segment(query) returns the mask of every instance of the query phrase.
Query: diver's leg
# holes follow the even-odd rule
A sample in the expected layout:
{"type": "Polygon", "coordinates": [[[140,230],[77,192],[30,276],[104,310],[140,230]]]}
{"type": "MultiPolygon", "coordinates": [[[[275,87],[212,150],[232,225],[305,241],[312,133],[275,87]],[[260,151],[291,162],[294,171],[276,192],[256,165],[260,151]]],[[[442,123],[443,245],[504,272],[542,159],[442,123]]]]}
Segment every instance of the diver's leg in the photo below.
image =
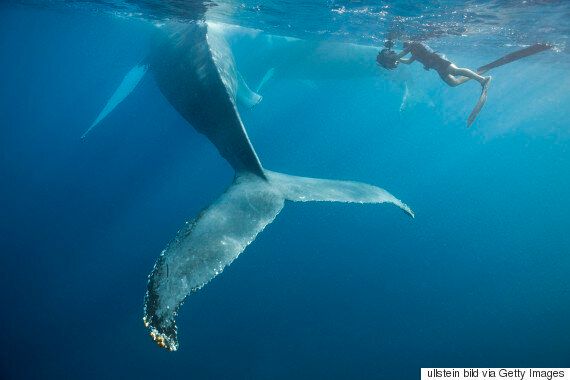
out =
{"type": "Polygon", "coordinates": [[[457,78],[449,74],[445,75],[440,75],[440,76],[444,81],[447,84],[452,87],[455,87],[463,83],[467,80],[469,80],[469,78],[457,78]]]}
{"type": "Polygon", "coordinates": [[[462,78],[456,78],[455,85],[459,85],[471,79],[476,80],[483,86],[489,81],[490,77],[484,77],[469,69],[465,68],[458,68],[455,64],[451,64],[448,69],[448,74],[452,76],[459,76],[462,78]]]}
{"type": "Polygon", "coordinates": [[[459,69],[453,64],[448,66],[447,71],[440,71],[438,72],[442,80],[451,87],[455,87],[466,82],[472,78],[461,76],[453,76],[459,74],[456,74],[459,69]]]}

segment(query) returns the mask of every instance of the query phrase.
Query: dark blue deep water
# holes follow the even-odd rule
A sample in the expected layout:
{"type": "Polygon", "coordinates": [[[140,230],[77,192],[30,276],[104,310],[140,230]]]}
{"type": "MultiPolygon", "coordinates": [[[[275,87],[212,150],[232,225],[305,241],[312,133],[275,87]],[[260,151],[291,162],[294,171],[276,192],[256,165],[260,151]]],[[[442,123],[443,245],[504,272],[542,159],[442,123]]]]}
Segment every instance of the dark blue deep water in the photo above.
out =
{"type": "MultiPolygon", "coordinates": [[[[293,74],[273,77],[263,89],[263,101],[253,109],[241,109],[241,116],[264,167],[280,172],[311,177],[358,180],[384,187],[413,208],[417,218],[412,219],[393,206],[326,203],[287,203],[282,212],[225,272],[187,300],[179,315],[180,350],[170,353],[155,346],[141,321],[147,278],[158,255],[182,224],[218,197],[232,181],[233,171],[204,136],[197,133],[163,97],[152,76],[146,76],[136,90],[85,140],[79,139],[128,71],[147,54],[155,23],[172,15],[144,10],[129,18],[125,7],[62,5],[58,2],[8,3],[0,6],[0,378],[14,379],[419,379],[419,367],[570,367],[570,87],[567,25],[557,20],[570,12],[565,2],[510,2],[504,6],[481,2],[496,17],[484,27],[467,11],[464,26],[452,8],[441,28],[454,33],[429,37],[427,41],[460,65],[474,68],[528,44],[546,40],[557,48],[494,70],[487,103],[473,127],[467,129],[464,123],[480,91],[476,82],[450,89],[434,74],[417,65],[362,76],[359,67],[320,67],[299,57],[293,74]]],[[[412,34],[421,34],[422,12],[438,13],[438,9],[418,9],[404,2],[380,22],[367,28],[358,7],[331,2],[325,12],[338,24],[308,18],[309,10],[274,2],[257,20],[249,12],[223,13],[216,19],[317,41],[355,42],[377,46],[394,19],[403,36],[407,20],[412,34]],[[275,24],[280,16],[306,25],[275,24]]],[[[230,43],[241,72],[254,88],[268,68],[253,53],[259,48],[237,38],[230,43]]]]}

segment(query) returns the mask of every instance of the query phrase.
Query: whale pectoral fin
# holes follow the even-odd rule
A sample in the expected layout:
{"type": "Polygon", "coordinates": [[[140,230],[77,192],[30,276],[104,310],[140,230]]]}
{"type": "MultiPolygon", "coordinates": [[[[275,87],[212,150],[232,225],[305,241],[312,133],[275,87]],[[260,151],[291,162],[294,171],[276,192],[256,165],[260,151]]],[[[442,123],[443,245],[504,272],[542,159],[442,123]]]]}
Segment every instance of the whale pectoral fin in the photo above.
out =
{"type": "Polygon", "coordinates": [[[352,203],[391,203],[397,206],[413,218],[415,213],[404,203],[385,190],[381,188],[368,184],[350,181],[345,181],[321,179],[293,176],[266,170],[267,177],[274,187],[278,188],[286,200],[303,202],[310,201],[347,202],[352,203]]]}
{"type": "Polygon", "coordinates": [[[240,72],[238,70],[237,75],[238,83],[237,94],[237,98],[238,102],[248,108],[252,108],[256,105],[262,100],[262,96],[255,92],[250,89],[240,72]]]}
{"type": "Polygon", "coordinates": [[[83,139],[109,114],[115,109],[117,105],[123,101],[129,94],[131,94],[140,82],[148,70],[148,64],[139,64],[131,69],[125,76],[120,84],[92,124],[83,134],[81,137],[83,139]]]}
{"type": "Polygon", "coordinates": [[[408,107],[408,102],[410,94],[410,93],[407,82],[404,82],[404,90],[403,95],[400,106],[399,111],[402,112],[408,107]]]}
{"type": "Polygon", "coordinates": [[[185,227],[178,232],[177,236],[160,255],[149,278],[146,296],[144,321],[154,340],[161,346],[173,351],[178,347],[176,325],[175,321],[179,307],[190,293],[199,289],[220,273],[235,259],[276,216],[283,207],[284,199],[270,187],[266,180],[252,174],[238,176],[225,193],[199,215],[194,221],[187,223],[185,227]]]}
{"type": "Polygon", "coordinates": [[[270,68],[264,75],[257,87],[256,92],[260,93],[263,88],[275,74],[275,68],[273,67],[274,68],[270,68]]]}

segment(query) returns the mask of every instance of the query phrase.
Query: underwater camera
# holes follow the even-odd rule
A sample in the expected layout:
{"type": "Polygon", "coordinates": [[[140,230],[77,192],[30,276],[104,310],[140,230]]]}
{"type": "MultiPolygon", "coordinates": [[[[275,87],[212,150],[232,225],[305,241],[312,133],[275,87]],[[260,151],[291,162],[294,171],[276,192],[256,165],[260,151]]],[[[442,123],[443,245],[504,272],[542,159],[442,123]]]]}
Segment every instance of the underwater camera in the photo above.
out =
{"type": "MultiPolygon", "coordinates": [[[[384,68],[390,70],[394,69],[396,68],[398,63],[397,58],[397,53],[392,50],[391,49],[391,48],[386,47],[380,51],[376,59],[378,64],[379,64],[384,68]]],[[[392,45],[393,47],[393,42],[392,45]]]]}

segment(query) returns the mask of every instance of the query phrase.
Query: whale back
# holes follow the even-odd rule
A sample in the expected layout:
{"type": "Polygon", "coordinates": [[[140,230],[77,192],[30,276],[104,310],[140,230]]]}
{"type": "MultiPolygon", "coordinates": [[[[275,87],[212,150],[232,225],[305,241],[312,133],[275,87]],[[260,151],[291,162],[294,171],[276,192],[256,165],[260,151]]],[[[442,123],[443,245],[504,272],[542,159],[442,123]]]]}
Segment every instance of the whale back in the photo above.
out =
{"type": "Polygon", "coordinates": [[[232,54],[222,37],[216,33],[209,33],[207,24],[203,22],[194,22],[187,24],[174,24],[161,28],[154,42],[155,47],[150,59],[150,64],[159,88],[169,102],[196,130],[205,135],[216,147],[220,153],[238,173],[250,172],[265,178],[261,164],[251,144],[237,110],[235,100],[237,89],[237,74],[232,54]]]}

